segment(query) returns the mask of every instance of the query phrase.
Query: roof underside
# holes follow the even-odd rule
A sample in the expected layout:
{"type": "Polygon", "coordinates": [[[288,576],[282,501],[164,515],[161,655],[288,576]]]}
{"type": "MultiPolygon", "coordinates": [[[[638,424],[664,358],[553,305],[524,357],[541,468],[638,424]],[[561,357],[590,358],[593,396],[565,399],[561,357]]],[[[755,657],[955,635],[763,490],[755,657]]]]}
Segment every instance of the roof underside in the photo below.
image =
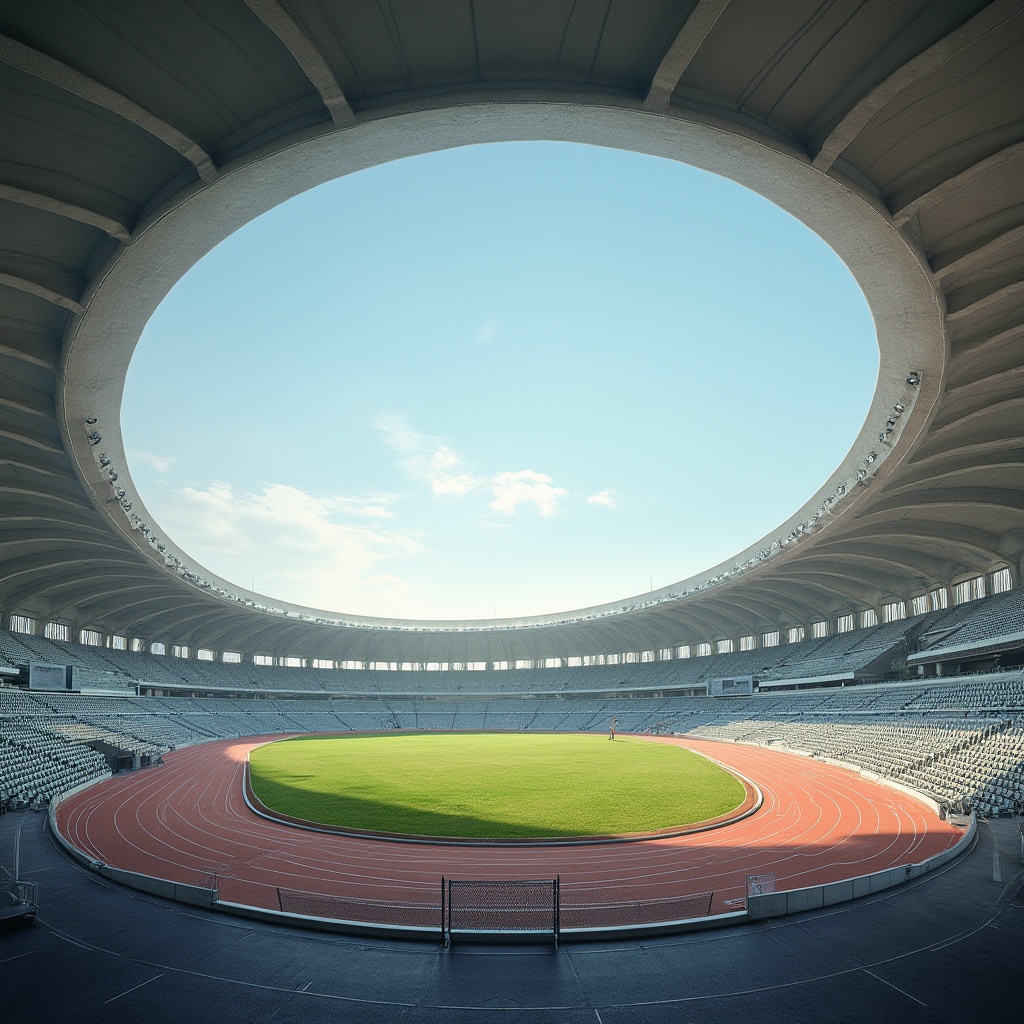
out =
{"type": "Polygon", "coordinates": [[[313,0],[159,0],[155,2],[5,0],[0,27],[0,582],[0,607],[113,632],[210,648],[380,661],[475,661],[633,651],[758,632],[912,596],[966,574],[1008,564],[1019,579],[1024,522],[1024,1],[798,0],[779,5],[753,0],[562,0],[321,3],[313,0]],[[588,622],[479,631],[342,628],[272,616],[213,597],[163,569],[114,528],[77,476],[58,418],[58,379],[65,334],[86,308],[95,274],[150,213],[183,189],[204,188],[228,162],[317,133],[339,132],[394,109],[499,101],[604,104],[704,122],[781,147],[818,172],[856,183],[925,257],[945,306],[948,348],[940,395],[927,429],[848,517],[776,562],[682,600],[588,622]]]}

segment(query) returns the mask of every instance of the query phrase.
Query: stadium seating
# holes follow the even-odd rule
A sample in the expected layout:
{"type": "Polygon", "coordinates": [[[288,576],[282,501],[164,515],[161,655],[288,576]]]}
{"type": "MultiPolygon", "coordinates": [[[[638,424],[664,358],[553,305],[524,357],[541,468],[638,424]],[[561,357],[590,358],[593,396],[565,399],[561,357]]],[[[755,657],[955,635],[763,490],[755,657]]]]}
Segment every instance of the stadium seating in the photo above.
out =
{"type": "Polygon", "coordinates": [[[927,620],[927,616],[794,644],[704,657],[575,668],[564,667],[503,671],[390,671],[298,668],[202,661],[59,642],[32,636],[0,632],[0,655],[12,666],[26,665],[31,659],[75,666],[108,675],[114,681],[130,680],[148,689],[275,693],[412,694],[536,694],[616,690],[703,689],[711,678],[749,675],[762,682],[800,682],[840,677],[855,681],[880,678],[889,668],[892,655],[927,620]]]}
{"type": "Polygon", "coordinates": [[[605,731],[613,715],[621,732],[670,732],[704,738],[781,746],[852,765],[926,792],[942,802],[969,802],[984,814],[1008,813],[1024,795],[1024,676],[1000,680],[957,680],[758,695],[750,698],[672,697],[574,697],[517,699],[417,698],[404,697],[265,700],[181,697],[99,697],[77,694],[45,694],[0,687],[0,753],[4,782],[0,797],[10,805],[35,805],[80,782],[107,774],[106,762],[88,745],[98,740],[123,750],[152,755],[213,738],[313,732],[478,729],[605,731]]]}
{"type": "Polygon", "coordinates": [[[75,666],[104,680],[128,680],[165,696],[114,696],[20,688],[10,672],[0,676],[0,806],[41,806],[53,795],[110,772],[101,749],[156,761],[166,751],[213,739],[265,734],[406,730],[523,730],[606,731],[613,715],[621,732],[667,733],[784,747],[847,764],[914,788],[952,805],[971,804],[984,814],[1010,813],[1024,796],[1024,669],[1015,667],[968,676],[870,682],[910,649],[937,650],[1014,636],[1024,626],[1024,590],[951,609],[836,635],[750,651],[669,661],[586,667],[477,672],[391,672],[311,669],[201,661],[101,648],[0,631],[0,665],[16,669],[34,659],[75,666]],[[762,684],[761,692],[745,699],[696,696],[712,678],[750,675],[762,684]],[[813,686],[827,678],[845,685],[813,686]]]}

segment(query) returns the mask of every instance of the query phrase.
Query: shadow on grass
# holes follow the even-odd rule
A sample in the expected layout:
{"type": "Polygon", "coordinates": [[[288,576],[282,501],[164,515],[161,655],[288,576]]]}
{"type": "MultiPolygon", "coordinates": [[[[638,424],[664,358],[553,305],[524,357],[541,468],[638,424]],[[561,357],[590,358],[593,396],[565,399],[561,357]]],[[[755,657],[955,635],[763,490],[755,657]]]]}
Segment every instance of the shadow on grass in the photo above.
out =
{"type": "Polygon", "coordinates": [[[433,837],[478,839],[534,839],[615,834],[614,827],[604,831],[579,831],[532,825],[509,819],[486,818],[454,809],[444,810],[411,807],[345,794],[319,794],[313,797],[305,790],[275,782],[261,781],[255,795],[273,812],[290,817],[344,829],[433,837]]]}

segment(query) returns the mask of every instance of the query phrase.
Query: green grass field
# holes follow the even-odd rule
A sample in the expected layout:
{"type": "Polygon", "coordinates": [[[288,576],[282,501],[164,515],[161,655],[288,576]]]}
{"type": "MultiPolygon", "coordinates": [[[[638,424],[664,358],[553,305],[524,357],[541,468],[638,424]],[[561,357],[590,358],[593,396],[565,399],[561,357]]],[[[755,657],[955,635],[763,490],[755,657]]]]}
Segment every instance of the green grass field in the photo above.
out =
{"type": "Polygon", "coordinates": [[[270,809],[305,820],[358,829],[455,838],[543,838],[644,832],[684,825],[725,814],[744,801],[744,788],[736,778],[703,757],[679,747],[626,738],[611,741],[599,734],[406,733],[347,737],[311,737],[275,742],[253,750],[250,757],[253,791],[270,809]]]}

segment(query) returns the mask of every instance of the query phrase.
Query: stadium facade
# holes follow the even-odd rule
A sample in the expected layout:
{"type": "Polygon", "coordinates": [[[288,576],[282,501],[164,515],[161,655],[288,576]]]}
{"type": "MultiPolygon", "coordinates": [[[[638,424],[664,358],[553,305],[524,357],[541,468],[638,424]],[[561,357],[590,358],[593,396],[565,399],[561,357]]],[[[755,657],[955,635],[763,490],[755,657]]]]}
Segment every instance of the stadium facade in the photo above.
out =
{"type": "MultiPolygon", "coordinates": [[[[551,667],[656,661],[806,638],[943,609],[967,598],[1019,586],[1024,545],[1024,369],[1024,172],[1024,15],[1019,2],[887,5],[884,14],[855,5],[757,4],[754,0],[491,6],[455,3],[434,8],[232,0],[195,4],[14,3],[4,4],[0,58],[4,111],[0,189],[4,239],[0,277],[0,521],[3,525],[0,600],[6,626],[70,639],[236,656],[358,666],[551,667]],[[515,139],[560,139],[633,149],[702,166],[752,187],[815,229],[845,260],[868,298],[881,346],[878,387],[860,437],[815,498],[752,548],[688,581],[611,605],[499,622],[399,622],[294,606],[253,595],[209,573],[161,531],[132,484],[120,437],[118,409],[128,361],[147,317],[178,278],[231,231],[283,200],[332,177],[399,157],[457,145],[515,139]]],[[[825,382],[806,402],[809,430],[838,382],[825,382]]],[[[799,457],[799,437],[778,464],[799,457]]]]}

